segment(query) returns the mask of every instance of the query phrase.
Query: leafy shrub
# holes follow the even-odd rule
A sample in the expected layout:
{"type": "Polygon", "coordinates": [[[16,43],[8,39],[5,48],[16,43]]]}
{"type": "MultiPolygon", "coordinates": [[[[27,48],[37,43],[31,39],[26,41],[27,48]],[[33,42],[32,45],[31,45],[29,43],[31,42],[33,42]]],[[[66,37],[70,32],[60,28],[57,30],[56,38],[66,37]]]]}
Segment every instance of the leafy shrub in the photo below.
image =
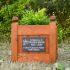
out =
{"type": "Polygon", "coordinates": [[[48,24],[50,21],[48,17],[48,15],[47,17],[45,11],[47,10],[44,8],[35,12],[32,10],[26,10],[24,14],[22,19],[20,20],[20,24],[25,25],[23,24],[28,25],[28,24],[31,25],[39,25],[48,24]]]}
{"type": "Polygon", "coordinates": [[[65,70],[65,67],[63,63],[55,63],[54,66],[56,70],[65,70]]]}
{"type": "Polygon", "coordinates": [[[68,39],[70,36],[70,18],[66,19],[66,21],[64,22],[64,26],[61,25],[63,24],[58,23],[58,26],[57,24],[58,28],[58,40],[59,44],[62,40],[68,39]]]}
{"type": "Polygon", "coordinates": [[[70,17],[67,19],[66,20],[64,29],[64,33],[65,37],[70,37],[70,17]]]}
{"type": "Polygon", "coordinates": [[[59,24],[58,24],[57,28],[58,26],[58,42],[60,43],[63,39],[64,35],[62,26],[59,24]]]}
{"type": "Polygon", "coordinates": [[[4,36],[8,37],[10,37],[11,25],[11,20],[14,15],[19,17],[20,23],[21,24],[22,24],[26,25],[24,24],[29,25],[27,24],[32,25],[40,25],[47,24],[49,23],[49,19],[48,16],[46,16],[45,11],[45,9],[41,9],[40,11],[40,8],[37,12],[36,10],[39,8],[47,7],[45,8],[47,8],[47,12],[46,13],[48,13],[48,15],[52,14],[53,11],[54,13],[57,17],[57,19],[59,23],[57,24],[58,26],[58,39],[60,42],[64,39],[66,38],[67,40],[67,37],[70,37],[70,19],[69,15],[70,17],[69,5],[69,1],[66,1],[66,2],[63,7],[63,9],[61,8],[62,4],[60,3],[64,3],[65,2],[65,1],[63,2],[58,1],[60,2],[53,1],[55,2],[50,1],[52,2],[48,1],[42,0],[0,0],[0,41],[2,37],[2,40],[5,39],[4,36]],[[23,11],[26,9],[28,9],[31,8],[35,10],[29,10],[23,11]],[[59,6],[56,5],[58,5],[59,3],[59,6]],[[3,36],[1,36],[2,34],[3,36]]]}
{"type": "Polygon", "coordinates": [[[24,2],[20,1],[18,1],[13,4],[8,5],[1,7],[0,14],[0,30],[1,36],[0,34],[0,39],[3,40],[6,35],[6,39],[8,36],[10,38],[11,24],[11,20],[13,16],[18,16],[21,20],[22,16],[23,12],[24,12],[25,6],[24,2]]]}

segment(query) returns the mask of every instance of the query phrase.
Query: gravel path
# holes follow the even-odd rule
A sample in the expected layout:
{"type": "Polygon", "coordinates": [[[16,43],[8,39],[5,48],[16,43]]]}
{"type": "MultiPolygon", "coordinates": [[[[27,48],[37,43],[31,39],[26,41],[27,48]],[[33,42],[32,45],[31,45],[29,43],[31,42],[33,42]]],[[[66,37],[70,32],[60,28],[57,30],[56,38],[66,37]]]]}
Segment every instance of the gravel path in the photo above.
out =
{"type": "MultiPolygon", "coordinates": [[[[10,48],[10,44],[8,43],[0,43],[0,70],[51,70],[53,70],[48,67],[51,67],[52,69],[53,65],[54,64],[49,64],[38,62],[33,62],[27,63],[29,62],[20,63],[16,62],[18,63],[14,63],[10,62],[10,57],[11,53],[10,48]],[[49,69],[47,69],[47,68],[48,68],[49,69]]],[[[61,46],[58,48],[58,56],[57,63],[60,62],[64,64],[66,68],[70,68],[70,44],[61,44],[57,46],[61,46]]]]}

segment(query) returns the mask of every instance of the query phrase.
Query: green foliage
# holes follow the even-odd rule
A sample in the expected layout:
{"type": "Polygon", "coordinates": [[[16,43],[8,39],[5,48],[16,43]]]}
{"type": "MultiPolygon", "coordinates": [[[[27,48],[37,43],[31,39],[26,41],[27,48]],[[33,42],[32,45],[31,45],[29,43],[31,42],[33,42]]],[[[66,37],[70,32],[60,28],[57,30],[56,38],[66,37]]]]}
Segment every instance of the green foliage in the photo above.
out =
{"type": "Polygon", "coordinates": [[[57,70],[65,70],[64,64],[60,63],[58,63],[56,69],[57,70]]]}
{"type": "Polygon", "coordinates": [[[13,16],[18,16],[21,20],[25,7],[25,6],[27,3],[23,1],[25,0],[22,0],[20,1],[14,2],[13,4],[7,5],[4,6],[4,4],[1,8],[0,13],[0,31],[1,35],[0,38],[1,36],[0,40],[2,38],[3,41],[3,37],[6,36],[7,37],[11,37],[6,35],[10,35],[11,27],[11,21],[13,16]],[[3,35],[4,35],[4,36],[3,36],[3,35]]]}
{"type": "Polygon", "coordinates": [[[59,63],[55,63],[54,66],[54,68],[57,70],[65,70],[65,67],[63,63],[57,62],[59,63]]]}
{"type": "Polygon", "coordinates": [[[22,18],[22,16],[25,9],[26,9],[26,7],[29,4],[30,0],[12,0],[12,3],[11,0],[6,0],[6,1],[1,0],[0,2],[2,7],[1,7],[1,10],[0,10],[0,32],[3,34],[10,32],[11,29],[11,20],[13,16],[18,16],[20,20],[22,18]],[[2,3],[8,3],[6,5],[2,3]],[[10,1],[11,3],[9,3],[10,1]],[[13,3],[13,4],[12,4],[13,3]],[[3,4],[3,5],[2,4],[3,4]]]}
{"type": "Polygon", "coordinates": [[[63,25],[58,23],[57,28],[58,26],[58,38],[59,44],[62,40],[67,39],[70,37],[70,17],[67,19],[66,20],[64,23],[64,27],[62,26],[63,25]]]}
{"type": "MultiPolygon", "coordinates": [[[[22,25],[22,23],[27,25],[28,24],[32,25],[35,24],[39,25],[42,24],[48,24],[49,20],[48,16],[52,16],[50,15],[54,14],[57,18],[58,25],[57,23],[58,29],[58,39],[60,43],[63,39],[67,39],[67,37],[70,37],[70,16],[69,18],[70,14],[70,8],[69,10],[70,6],[70,0],[0,0],[0,35],[4,35],[8,37],[10,37],[11,24],[11,20],[13,16],[18,16],[21,23],[22,25]],[[40,11],[43,9],[41,8],[46,8],[47,10],[47,12],[44,11],[46,10],[40,11]],[[29,9],[34,9],[32,10],[29,9]],[[48,15],[47,17],[46,14],[48,15]]],[[[3,40],[4,37],[5,36],[1,36],[3,40]]]]}
{"type": "Polygon", "coordinates": [[[62,26],[59,24],[58,24],[57,28],[58,26],[58,41],[59,43],[62,42],[64,35],[62,26]]]}
{"type": "Polygon", "coordinates": [[[10,26],[12,17],[15,15],[21,17],[22,13],[23,13],[22,10],[24,10],[24,5],[17,3],[18,4],[14,4],[3,7],[0,11],[0,27],[1,25],[0,30],[4,31],[5,29],[6,31],[10,30],[10,26]],[[19,5],[19,6],[18,7],[18,5],[19,5]]]}
{"type": "Polygon", "coordinates": [[[65,38],[66,37],[70,37],[70,16],[67,20],[66,18],[65,26],[63,27],[64,31],[65,38]]]}
{"type": "Polygon", "coordinates": [[[48,17],[45,12],[47,10],[44,8],[35,12],[32,10],[26,10],[24,14],[22,19],[20,21],[21,25],[22,24],[29,25],[27,24],[32,25],[39,25],[48,24],[50,21],[48,17]]]}

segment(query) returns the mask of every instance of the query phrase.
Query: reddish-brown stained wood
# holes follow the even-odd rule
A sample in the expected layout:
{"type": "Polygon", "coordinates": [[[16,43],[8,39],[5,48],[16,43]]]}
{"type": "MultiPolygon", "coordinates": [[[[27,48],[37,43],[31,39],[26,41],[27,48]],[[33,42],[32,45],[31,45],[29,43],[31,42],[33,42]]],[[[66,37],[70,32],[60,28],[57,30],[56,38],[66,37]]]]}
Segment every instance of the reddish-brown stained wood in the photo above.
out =
{"type": "Polygon", "coordinates": [[[13,22],[11,26],[11,47],[12,45],[11,50],[12,54],[11,52],[11,57],[12,61],[17,61],[17,53],[18,55],[17,48],[18,46],[17,45],[18,41],[17,43],[17,30],[18,32],[17,25],[18,24],[17,21],[18,19],[15,17],[13,17],[12,22],[13,22]]]}
{"type": "Polygon", "coordinates": [[[34,54],[30,53],[29,55],[29,53],[25,54],[27,53],[21,54],[23,53],[19,54],[18,61],[21,62],[30,62],[35,61],[42,62],[49,63],[50,60],[49,55],[50,54],[39,53],[41,54],[36,53],[38,54],[34,54]]]}
{"type": "Polygon", "coordinates": [[[18,18],[17,17],[13,17],[13,21],[12,19],[13,23],[12,23],[11,38],[11,42],[12,50],[11,48],[12,52],[12,56],[11,54],[12,60],[12,61],[25,62],[37,61],[41,62],[52,63],[56,61],[57,55],[57,30],[56,25],[55,16],[51,16],[50,19],[51,21],[49,25],[19,25],[17,24],[18,18]],[[47,51],[43,52],[39,52],[41,53],[37,52],[26,52],[22,51],[22,38],[25,36],[36,36],[34,35],[42,36],[46,36],[46,46],[45,50],[47,51]]]}
{"type": "Polygon", "coordinates": [[[51,62],[55,62],[56,60],[57,51],[57,47],[56,42],[57,44],[56,32],[56,26],[55,22],[51,22],[50,27],[50,36],[49,40],[51,41],[49,41],[50,49],[49,47],[50,51],[50,58],[51,62]]]}
{"type": "Polygon", "coordinates": [[[44,34],[45,36],[47,34],[48,36],[49,32],[49,26],[47,25],[26,25],[20,26],[22,25],[19,26],[18,24],[18,35],[40,35],[44,34]]]}
{"type": "Polygon", "coordinates": [[[22,62],[27,60],[29,63],[31,60],[34,61],[32,60],[37,61],[43,61],[43,59],[46,63],[48,61],[49,63],[48,59],[49,61],[49,54],[48,56],[49,50],[49,40],[48,36],[46,36],[47,40],[46,41],[46,46],[47,46],[45,50],[47,51],[45,52],[39,52],[41,53],[37,52],[23,52],[22,49],[22,40],[23,36],[19,36],[18,41],[18,54],[19,52],[18,56],[18,58],[19,56],[18,61],[21,61],[22,62]],[[23,60],[19,60],[22,58],[23,58],[23,60]],[[47,57],[46,58],[46,56],[47,56],[47,57]],[[46,59],[46,60],[45,61],[45,59],[46,59]]]}

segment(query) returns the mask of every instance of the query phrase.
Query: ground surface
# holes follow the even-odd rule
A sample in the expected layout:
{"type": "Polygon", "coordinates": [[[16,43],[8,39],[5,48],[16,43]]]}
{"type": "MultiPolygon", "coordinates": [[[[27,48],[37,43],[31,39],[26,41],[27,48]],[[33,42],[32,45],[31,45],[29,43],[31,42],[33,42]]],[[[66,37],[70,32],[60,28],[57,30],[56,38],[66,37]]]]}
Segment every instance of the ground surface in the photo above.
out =
{"type": "MultiPolygon", "coordinates": [[[[11,52],[10,49],[10,45],[7,41],[7,43],[0,43],[0,70],[51,70],[46,68],[48,67],[52,67],[53,65],[54,64],[49,64],[38,62],[33,62],[27,63],[29,62],[21,63],[12,63],[10,60],[10,56],[11,52]]],[[[57,63],[60,62],[64,64],[66,68],[70,68],[70,44],[66,44],[65,43],[58,45],[59,46],[58,51],[58,56],[57,63]]]]}

